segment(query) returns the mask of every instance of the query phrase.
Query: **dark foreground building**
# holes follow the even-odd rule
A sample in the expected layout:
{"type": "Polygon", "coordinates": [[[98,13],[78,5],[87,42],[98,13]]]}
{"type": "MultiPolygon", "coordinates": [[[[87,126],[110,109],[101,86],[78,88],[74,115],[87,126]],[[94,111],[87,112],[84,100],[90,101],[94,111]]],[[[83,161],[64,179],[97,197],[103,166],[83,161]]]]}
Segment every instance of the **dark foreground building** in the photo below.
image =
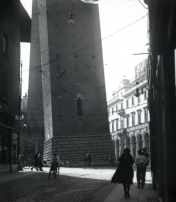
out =
{"type": "Polygon", "coordinates": [[[14,1],[12,0],[1,0],[0,3],[0,170],[11,171],[16,166],[18,162],[19,148],[19,122],[14,119],[20,116],[20,86],[20,42],[30,42],[30,19],[27,13],[21,4],[19,0],[14,1]]]}
{"type": "Polygon", "coordinates": [[[109,131],[107,111],[104,75],[99,17],[98,5],[86,4],[78,0],[68,1],[62,0],[58,2],[57,0],[33,0],[32,34],[30,67],[29,86],[28,113],[28,118],[27,123],[40,126],[44,125],[45,134],[44,151],[44,158],[50,158],[54,152],[58,153],[63,161],[68,161],[73,165],[81,164],[88,150],[92,153],[93,160],[95,164],[103,164],[107,156],[114,155],[111,137],[109,131]]]}
{"type": "Polygon", "coordinates": [[[176,77],[176,59],[175,55],[176,43],[176,2],[171,0],[148,0],[149,12],[149,21],[150,43],[150,53],[149,60],[150,64],[149,73],[149,87],[150,85],[149,96],[150,123],[151,143],[151,169],[153,173],[153,187],[158,190],[158,194],[162,198],[164,202],[174,202],[176,199],[176,101],[175,97],[176,77]]]}

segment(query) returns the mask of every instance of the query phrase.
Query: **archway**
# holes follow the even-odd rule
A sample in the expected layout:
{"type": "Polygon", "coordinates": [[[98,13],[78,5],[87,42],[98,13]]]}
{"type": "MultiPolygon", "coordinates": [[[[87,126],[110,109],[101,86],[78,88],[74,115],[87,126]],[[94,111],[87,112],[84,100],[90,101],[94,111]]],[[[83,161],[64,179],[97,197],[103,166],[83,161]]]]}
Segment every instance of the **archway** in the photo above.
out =
{"type": "Polygon", "coordinates": [[[30,159],[33,154],[34,156],[35,150],[34,144],[29,142],[29,144],[28,142],[25,146],[24,153],[25,158],[29,159],[29,157],[30,159]]]}
{"type": "Polygon", "coordinates": [[[126,142],[126,148],[129,148],[130,150],[130,139],[127,135],[126,142]]]}
{"type": "Polygon", "coordinates": [[[146,132],[144,135],[145,149],[146,147],[147,153],[150,153],[150,138],[148,133],[146,132]]]}
{"type": "Polygon", "coordinates": [[[143,146],[142,135],[140,133],[138,136],[138,144],[139,148],[138,146],[139,150],[142,150],[143,146]]]}

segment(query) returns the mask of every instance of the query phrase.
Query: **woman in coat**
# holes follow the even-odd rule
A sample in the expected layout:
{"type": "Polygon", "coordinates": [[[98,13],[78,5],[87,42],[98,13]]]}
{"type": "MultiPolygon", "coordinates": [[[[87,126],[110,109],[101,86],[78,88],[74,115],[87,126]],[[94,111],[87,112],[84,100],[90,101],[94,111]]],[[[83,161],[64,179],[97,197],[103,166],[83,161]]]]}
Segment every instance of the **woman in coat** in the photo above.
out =
{"type": "Polygon", "coordinates": [[[134,162],[132,155],[131,156],[130,151],[127,147],[125,150],[124,148],[124,153],[120,156],[119,160],[119,164],[117,169],[111,181],[111,183],[117,183],[117,182],[121,184],[122,183],[124,187],[124,194],[125,198],[130,198],[129,189],[130,191],[130,185],[134,184],[133,183],[133,169],[132,164],[133,166],[134,162]]]}

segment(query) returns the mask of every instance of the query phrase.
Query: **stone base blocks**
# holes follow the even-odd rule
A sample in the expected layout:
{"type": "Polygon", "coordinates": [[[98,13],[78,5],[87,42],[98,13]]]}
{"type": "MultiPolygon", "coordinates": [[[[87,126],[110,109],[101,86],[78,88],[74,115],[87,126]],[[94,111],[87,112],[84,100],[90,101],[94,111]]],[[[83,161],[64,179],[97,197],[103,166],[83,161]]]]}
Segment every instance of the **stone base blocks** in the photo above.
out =
{"type": "Polygon", "coordinates": [[[75,136],[55,137],[51,138],[48,140],[44,142],[44,154],[43,158],[46,159],[51,159],[54,152],[55,153],[56,152],[59,156],[61,161],[66,165],[73,166],[80,166],[82,165],[88,151],[92,152],[91,153],[92,158],[93,162],[93,165],[105,165],[109,164],[107,161],[108,157],[113,156],[114,156],[114,147],[113,142],[110,135],[97,135],[93,136],[75,136]]]}

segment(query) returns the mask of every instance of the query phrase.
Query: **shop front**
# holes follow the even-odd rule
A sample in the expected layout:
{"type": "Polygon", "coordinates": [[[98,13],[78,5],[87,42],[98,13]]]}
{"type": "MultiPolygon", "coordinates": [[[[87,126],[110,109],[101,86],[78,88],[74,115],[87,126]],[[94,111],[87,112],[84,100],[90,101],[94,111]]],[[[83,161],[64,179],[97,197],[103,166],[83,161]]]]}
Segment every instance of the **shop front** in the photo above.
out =
{"type": "MultiPolygon", "coordinates": [[[[11,171],[9,172],[16,171],[18,166],[19,152],[19,132],[13,128],[15,121],[15,119],[9,114],[8,114],[8,118],[3,120],[4,122],[0,122],[0,172],[7,171],[11,171]]],[[[1,116],[3,114],[1,113],[0,113],[1,116]]],[[[3,115],[5,115],[4,113],[3,115]]],[[[2,116],[0,117],[2,118],[2,116]]],[[[2,121],[2,119],[0,120],[2,121]]]]}

